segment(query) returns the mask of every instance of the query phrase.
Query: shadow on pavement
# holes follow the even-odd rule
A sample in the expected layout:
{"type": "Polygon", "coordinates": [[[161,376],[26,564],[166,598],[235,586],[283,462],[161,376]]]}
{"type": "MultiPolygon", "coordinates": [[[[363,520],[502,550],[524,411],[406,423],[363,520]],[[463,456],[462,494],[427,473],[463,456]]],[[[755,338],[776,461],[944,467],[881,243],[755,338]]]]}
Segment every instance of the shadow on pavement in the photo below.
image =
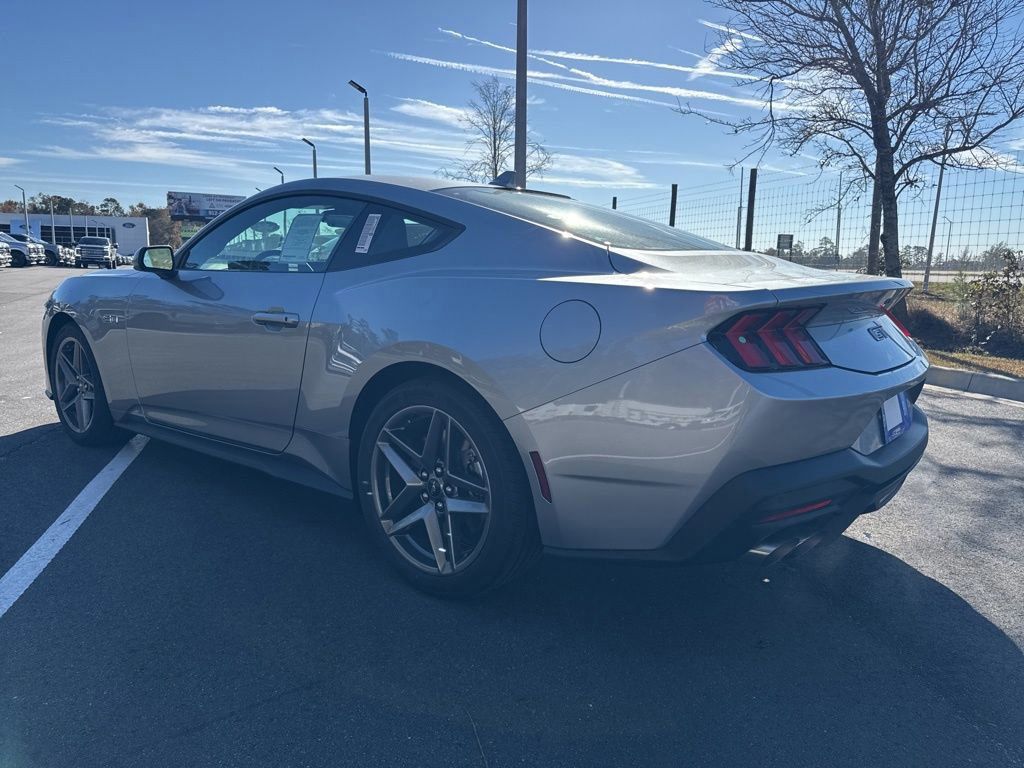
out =
{"type": "Polygon", "coordinates": [[[4,574],[65,509],[84,487],[118,450],[121,444],[91,448],[76,446],[55,422],[0,436],[0,577],[4,574]]]}
{"type": "Polygon", "coordinates": [[[779,765],[798,766],[1018,765],[1024,758],[1024,657],[1011,639],[957,595],[882,550],[846,538],[792,566],[764,572],[736,565],[657,569],[550,559],[523,581],[476,603],[447,603],[418,594],[399,581],[375,555],[350,504],[168,446],[152,443],[41,579],[0,623],[0,746],[0,764],[583,766],[779,765]]]}

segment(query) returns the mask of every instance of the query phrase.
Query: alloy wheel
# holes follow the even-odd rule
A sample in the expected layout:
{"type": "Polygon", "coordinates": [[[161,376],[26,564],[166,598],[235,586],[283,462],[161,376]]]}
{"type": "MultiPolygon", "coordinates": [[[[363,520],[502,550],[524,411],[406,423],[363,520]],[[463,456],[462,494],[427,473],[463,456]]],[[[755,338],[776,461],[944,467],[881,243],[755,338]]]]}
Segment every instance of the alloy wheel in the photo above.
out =
{"type": "Polygon", "coordinates": [[[68,337],[61,342],[57,350],[55,370],[55,390],[58,406],[69,428],[79,434],[85,433],[92,424],[95,407],[95,375],[82,344],[75,337],[68,337]]]}
{"type": "Polygon", "coordinates": [[[477,446],[463,426],[443,410],[428,406],[410,406],[390,417],[378,434],[371,461],[371,492],[378,519],[391,543],[403,557],[418,568],[433,574],[450,575],[465,568],[477,557],[486,539],[491,517],[491,491],[486,469],[477,446]]]}

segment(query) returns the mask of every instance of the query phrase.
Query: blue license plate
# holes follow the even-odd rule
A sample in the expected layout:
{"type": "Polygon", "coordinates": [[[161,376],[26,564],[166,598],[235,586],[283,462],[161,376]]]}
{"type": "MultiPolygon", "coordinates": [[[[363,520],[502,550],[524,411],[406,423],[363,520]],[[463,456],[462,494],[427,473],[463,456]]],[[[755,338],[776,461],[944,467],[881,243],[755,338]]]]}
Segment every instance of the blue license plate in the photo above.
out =
{"type": "Polygon", "coordinates": [[[908,430],[911,424],[911,409],[906,393],[900,393],[884,401],[881,411],[883,442],[887,444],[898,438],[908,430]]]}

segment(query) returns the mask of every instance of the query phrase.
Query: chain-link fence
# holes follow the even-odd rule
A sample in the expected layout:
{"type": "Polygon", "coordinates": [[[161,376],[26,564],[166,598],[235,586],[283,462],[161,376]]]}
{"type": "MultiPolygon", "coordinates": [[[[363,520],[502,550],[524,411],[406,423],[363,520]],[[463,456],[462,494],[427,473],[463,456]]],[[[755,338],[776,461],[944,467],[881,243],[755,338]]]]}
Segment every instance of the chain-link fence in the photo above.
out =
{"type": "MultiPolygon", "coordinates": [[[[690,186],[679,185],[672,211],[672,189],[613,200],[619,210],[668,224],[673,218],[677,227],[729,245],[773,254],[815,267],[848,270],[866,270],[871,207],[871,184],[863,180],[844,179],[837,173],[759,171],[752,186],[749,172],[738,172],[720,182],[690,186]]],[[[1024,250],[1024,158],[1019,156],[1003,167],[978,169],[947,168],[942,175],[941,192],[936,216],[936,196],[940,191],[938,165],[927,169],[916,186],[904,190],[899,199],[900,239],[904,276],[921,279],[932,240],[932,280],[952,280],[959,272],[974,273],[1001,268],[1004,250],[1024,250]]]]}

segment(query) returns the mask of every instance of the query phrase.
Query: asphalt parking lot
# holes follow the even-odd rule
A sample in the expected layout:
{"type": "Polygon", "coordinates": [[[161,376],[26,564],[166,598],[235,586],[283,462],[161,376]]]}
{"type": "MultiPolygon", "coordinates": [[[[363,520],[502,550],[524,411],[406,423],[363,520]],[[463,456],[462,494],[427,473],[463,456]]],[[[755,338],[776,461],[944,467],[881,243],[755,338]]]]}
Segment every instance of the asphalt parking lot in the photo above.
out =
{"type": "MultiPolygon", "coordinates": [[[[933,427],[929,451],[898,497],[881,512],[861,519],[837,544],[767,572],[740,565],[660,569],[550,559],[525,580],[477,603],[447,603],[413,592],[376,558],[352,508],[333,498],[152,440],[55,558],[0,620],[0,766],[116,765],[659,766],[851,766],[1024,765],[1024,458],[1024,406],[927,387],[920,401],[933,427]]],[[[43,389],[39,332],[40,308],[50,288],[76,270],[38,267],[0,273],[0,576],[10,568],[119,449],[79,449],[63,436],[43,389]]]]}

